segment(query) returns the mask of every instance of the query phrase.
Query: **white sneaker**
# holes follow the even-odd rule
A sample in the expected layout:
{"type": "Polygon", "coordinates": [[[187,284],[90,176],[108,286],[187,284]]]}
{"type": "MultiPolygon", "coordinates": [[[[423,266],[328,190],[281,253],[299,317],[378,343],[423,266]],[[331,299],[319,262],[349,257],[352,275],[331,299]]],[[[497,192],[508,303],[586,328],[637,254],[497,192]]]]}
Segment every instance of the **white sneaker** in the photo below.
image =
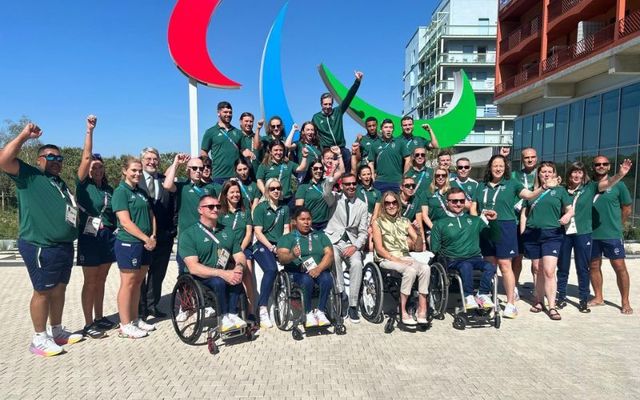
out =
{"type": "Polygon", "coordinates": [[[315,314],[317,322],[317,326],[321,327],[330,325],[331,323],[328,319],[323,311],[319,310],[317,310],[315,314]]]}
{"type": "Polygon", "coordinates": [[[489,295],[485,294],[481,294],[477,296],[477,304],[481,307],[485,309],[489,309],[494,308],[494,304],[491,299],[489,295]]]}
{"type": "Polygon", "coordinates": [[[204,310],[204,318],[210,318],[214,316],[215,316],[215,310],[212,308],[214,307],[206,307],[204,310]]]}
{"type": "Polygon", "coordinates": [[[478,308],[478,305],[474,296],[472,295],[470,295],[465,297],[465,309],[468,310],[473,310],[478,308]]]}
{"type": "Polygon", "coordinates": [[[191,315],[191,313],[185,310],[182,310],[180,307],[180,310],[178,314],[176,315],[175,320],[180,323],[187,321],[188,319],[191,315]]]}
{"type": "Polygon", "coordinates": [[[513,319],[517,317],[518,315],[518,310],[516,306],[508,303],[505,307],[503,314],[503,317],[513,319]]]}
{"type": "Polygon", "coordinates": [[[47,326],[47,333],[53,340],[56,344],[60,346],[69,344],[73,344],[83,340],[83,335],[79,334],[73,333],[65,329],[65,327],[61,326],[51,327],[53,326],[47,326]]]}
{"type": "Polygon", "coordinates": [[[235,329],[235,323],[230,319],[229,314],[225,314],[222,319],[221,333],[222,332],[227,332],[231,330],[235,329]]]}
{"type": "Polygon", "coordinates": [[[247,323],[241,318],[236,314],[230,314],[232,313],[228,314],[229,319],[233,322],[236,328],[241,329],[246,327],[247,325],[247,323]]]}
{"type": "Polygon", "coordinates": [[[150,324],[140,318],[134,322],[134,325],[138,328],[145,331],[149,332],[157,330],[155,324],[150,324]]]}
{"type": "Polygon", "coordinates": [[[514,290],[514,302],[520,301],[520,299],[519,292],[517,287],[515,287],[514,290]]]}
{"type": "Polygon", "coordinates": [[[307,328],[314,327],[318,326],[318,321],[316,317],[316,314],[312,311],[308,313],[307,313],[305,317],[305,327],[307,328]]]}
{"type": "Polygon", "coordinates": [[[260,307],[259,315],[260,323],[260,327],[268,329],[268,328],[272,328],[273,326],[272,322],[270,321],[269,314],[267,307],[261,306],[263,307],[260,307]]]}
{"type": "Polygon", "coordinates": [[[40,335],[36,334],[33,339],[29,347],[29,351],[34,354],[39,356],[48,357],[57,355],[63,352],[64,350],[61,346],[57,345],[51,337],[47,334],[40,335]]]}
{"type": "Polygon", "coordinates": [[[119,337],[124,338],[128,338],[135,339],[142,338],[148,336],[148,332],[139,328],[132,323],[130,323],[125,325],[121,324],[119,332],[119,337]]]}

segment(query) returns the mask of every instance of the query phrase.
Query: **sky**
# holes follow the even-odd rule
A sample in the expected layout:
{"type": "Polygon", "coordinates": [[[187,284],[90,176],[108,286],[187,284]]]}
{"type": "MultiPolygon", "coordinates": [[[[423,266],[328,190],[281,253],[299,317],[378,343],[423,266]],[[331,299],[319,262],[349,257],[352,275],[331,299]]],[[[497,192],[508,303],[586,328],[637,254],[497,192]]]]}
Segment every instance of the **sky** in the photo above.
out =
{"type": "MultiPolygon", "coordinates": [[[[98,115],[98,125],[94,134],[94,150],[104,155],[136,154],[145,146],[156,146],[161,152],[189,150],[188,80],[175,66],[170,56],[167,41],[167,26],[175,1],[155,0],[64,1],[24,0],[3,3],[1,8],[0,41],[0,120],[18,120],[23,114],[43,128],[42,142],[82,147],[87,114],[98,115]]],[[[402,110],[404,48],[418,27],[428,23],[437,0],[397,0],[393,2],[378,0],[289,0],[282,41],[282,71],[285,91],[294,120],[300,123],[311,118],[319,109],[319,95],[326,90],[317,72],[317,66],[323,62],[347,85],[353,82],[355,69],[365,73],[358,95],[382,109],[399,115],[402,110]]],[[[265,41],[272,24],[285,0],[223,0],[211,19],[207,39],[209,53],[215,65],[227,76],[243,85],[239,90],[225,90],[198,86],[200,139],[206,129],[216,122],[216,104],[223,100],[231,101],[234,111],[234,126],[243,110],[260,115],[259,82],[260,64],[265,41]]],[[[345,132],[349,143],[363,129],[345,115],[345,132]]]]}

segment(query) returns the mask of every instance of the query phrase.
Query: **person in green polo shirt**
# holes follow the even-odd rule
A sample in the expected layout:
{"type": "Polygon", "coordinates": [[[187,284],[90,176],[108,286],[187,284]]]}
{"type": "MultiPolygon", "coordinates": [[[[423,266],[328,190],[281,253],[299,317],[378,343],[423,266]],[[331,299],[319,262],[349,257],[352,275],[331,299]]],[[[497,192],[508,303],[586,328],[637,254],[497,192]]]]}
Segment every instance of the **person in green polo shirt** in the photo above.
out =
{"type": "Polygon", "coordinates": [[[232,107],[229,102],[223,101],[218,103],[217,109],[218,117],[217,123],[206,131],[203,137],[201,147],[201,155],[210,157],[213,162],[213,182],[222,185],[226,180],[234,175],[234,171],[233,167],[234,163],[240,156],[240,146],[243,135],[243,132],[231,125],[232,117],[232,107]]]}
{"type": "Polygon", "coordinates": [[[151,253],[156,245],[156,223],[146,192],[137,186],[142,175],[142,161],[130,157],[125,160],[122,169],[123,179],[118,187],[114,191],[112,199],[112,207],[118,221],[118,230],[114,247],[116,258],[120,272],[121,281],[118,296],[118,309],[120,317],[120,337],[138,339],[147,336],[147,332],[155,330],[155,325],[147,323],[139,317],[139,302],[142,282],[147,274],[151,259],[151,253]]]}
{"type": "Polygon", "coordinates": [[[464,294],[465,298],[463,303],[466,310],[481,308],[490,309],[496,307],[491,298],[492,288],[492,281],[496,274],[496,266],[488,261],[483,260],[479,244],[481,231],[488,229],[488,220],[495,220],[497,213],[493,210],[484,210],[482,218],[465,213],[464,208],[467,200],[464,191],[459,188],[451,188],[446,194],[447,209],[450,215],[435,221],[431,233],[431,251],[446,259],[447,269],[458,271],[462,280],[464,294]],[[478,295],[474,297],[473,274],[474,269],[482,271],[478,295]]]}
{"type": "Polygon", "coordinates": [[[471,172],[471,167],[470,160],[465,157],[461,157],[456,160],[456,170],[457,170],[455,178],[449,180],[452,187],[457,187],[463,190],[467,198],[467,211],[470,207],[473,195],[474,195],[478,186],[478,182],[474,179],[469,177],[471,172]]]}
{"type": "Polygon", "coordinates": [[[423,242],[426,243],[424,230],[422,228],[424,218],[422,214],[422,204],[425,199],[415,194],[416,184],[414,178],[405,176],[402,180],[400,189],[401,211],[402,217],[407,218],[411,223],[423,242]]]}
{"type": "Polygon", "coordinates": [[[285,142],[285,146],[295,156],[295,160],[300,161],[302,157],[302,149],[307,149],[307,170],[301,173],[301,177],[304,177],[313,162],[321,161],[322,155],[317,134],[317,130],[312,121],[305,121],[300,129],[300,139],[295,143],[293,143],[293,136],[298,127],[295,123],[285,142]]]}
{"type": "Polygon", "coordinates": [[[253,130],[254,117],[252,113],[248,112],[243,112],[240,117],[240,128],[242,132],[240,143],[240,150],[242,157],[250,163],[254,174],[256,172],[261,160],[260,131],[265,122],[262,119],[257,122],[257,129],[253,130]]]}
{"type": "Polygon", "coordinates": [[[414,128],[414,121],[412,116],[404,116],[401,120],[402,134],[396,139],[403,147],[404,164],[403,171],[407,171],[411,165],[411,157],[415,148],[430,149],[438,148],[438,142],[429,124],[425,124],[421,127],[430,134],[430,139],[418,136],[414,136],[413,132],[414,128]]]}
{"type": "Polygon", "coordinates": [[[382,139],[379,145],[372,150],[369,165],[375,176],[374,187],[381,192],[389,191],[399,192],[399,183],[402,177],[404,163],[404,152],[402,144],[393,137],[393,121],[389,119],[384,119],[381,125],[382,139]]]}
{"type": "Polygon", "coordinates": [[[27,268],[33,289],[30,305],[30,313],[35,333],[29,348],[32,353],[42,356],[52,356],[64,352],[62,345],[74,343],[82,339],[82,335],[73,334],[62,327],[61,323],[65,300],[65,291],[70,278],[73,261],[73,243],[78,233],[77,207],[73,196],[65,183],[60,177],[63,159],[59,148],[54,145],[44,145],[37,150],[37,167],[29,165],[17,158],[24,144],[31,139],[38,139],[43,133],[35,123],[27,123],[19,134],[0,150],[0,167],[16,184],[16,190],[19,201],[19,233],[18,248],[27,268]],[[49,319],[50,326],[46,326],[49,319]]]}
{"type": "Polygon", "coordinates": [[[368,165],[361,165],[357,171],[358,185],[356,189],[356,196],[366,203],[369,215],[370,216],[376,213],[376,209],[379,208],[379,200],[381,197],[381,192],[373,187],[373,175],[371,169],[368,165]]]}
{"type": "Polygon", "coordinates": [[[193,225],[185,229],[180,241],[178,251],[182,254],[189,273],[215,293],[219,309],[215,311],[222,315],[221,333],[234,329],[240,329],[247,326],[246,322],[238,316],[238,309],[246,260],[232,229],[219,223],[220,202],[212,195],[204,195],[199,201],[197,209],[200,216],[198,221],[193,225]]]}
{"type": "Polygon", "coordinates": [[[433,169],[426,166],[426,162],[427,150],[420,147],[418,147],[413,150],[411,157],[411,164],[409,168],[405,173],[404,176],[413,178],[416,184],[415,193],[417,195],[424,198],[430,193],[430,186],[433,180],[433,169]]]}
{"type": "Polygon", "coordinates": [[[302,206],[297,208],[293,217],[294,229],[289,233],[281,237],[277,243],[277,252],[278,258],[295,283],[302,287],[305,318],[305,327],[328,326],[330,322],[325,314],[329,295],[333,285],[333,278],[330,271],[334,260],[333,246],[328,237],[322,232],[312,231],[311,224],[312,219],[310,210],[302,206]],[[319,286],[319,295],[318,306],[316,310],[312,310],[312,296],[314,284],[319,286]]]}
{"type": "Polygon", "coordinates": [[[544,310],[544,297],[546,296],[549,304],[548,313],[549,319],[560,321],[561,317],[555,304],[557,288],[556,279],[556,268],[564,233],[561,225],[566,225],[574,214],[571,199],[563,186],[549,187],[544,183],[557,177],[556,168],[554,162],[542,162],[538,168],[535,187],[544,187],[545,191],[533,200],[527,200],[521,212],[521,227],[526,226],[523,235],[525,257],[532,260],[539,259],[539,269],[536,275],[534,304],[530,311],[536,313],[544,310]]]}
{"type": "Polygon", "coordinates": [[[422,196],[423,200],[421,204],[423,218],[428,230],[432,229],[433,224],[438,219],[446,217],[449,213],[446,207],[446,200],[445,195],[450,188],[450,183],[447,170],[441,167],[436,167],[434,170],[434,179],[429,187],[429,192],[428,192],[422,196]]]}
{"type": "Polygon", "coordinates": [[[380,144],[381,140],[378,134],[378,121],[375,117],[371,116],[365,120],[365,127],[367,132],[365,136],[358,135],[356,141],[352,146],[352,170],[357,170],[361,165],[367,165],[372,161],[370,157],[372,150],[380,144]]]}
{"type": "Polygon", "coordinates": [[[265,187],[265,183],[268,179],[275,178],[283,184],[283,200],[288,203],[293,200],[292,181],[292,175],[296,173],[306,171],[308,150],[304,149],[302,151],[303,158],[300,165],[294,162],[288,160],[285,156],[285,147],[283,142],[279,141],[275,141],[270,144],[268,150],[263,162],[258,169],[256,176],[258,189],[266,196],[265,187]]]}
{"type": "MultiPolygon", "coordinates": [[[[623,182],[619,182],[604,191],[601,186],[593,201],[593,231],[592,236],[593,240],[590,275],[592,285],[594,289],[594,297],[590,302],[591,307],[605,304],[602,290],[603,284],[601,268],[603,255],[609,259],[617,277],[618,286],[621,296],[621,313],[628,315],[633,313],[629,298],[630,281],[625,261],[625,257],[622,228],[632,212],[631,208],[632,200],[628,189],[623,182]]],[[[600,155],[593,158],[593,166],[594,170],[593,179],[599,183],[607,180],[610,169],[610,163],[607,157],[600,155]]],[[[621,172],[625,167],[626,160],[621,167],[621,172]]]]}
{"type": "Polygon", "coordinates": [[[260,196],[260,192],[257,187],[257,184],[251,179],[249,163],[242,159],[238,159],[235,164],[236,175],[234,179],[239,183],[241,190],[243,203],[245,208],[251,211],[257,206],[260,196]]]}
{"type": "Polygon", "coordinates": [[[281,200],[283,188],[281,182],[276,178],[269,178],[265,184],[265,199],[257,205],[253,211],[253,218],[256,241],[253,248],[253,257],[263,271],[263,277],[261,282],[258,301],[260,324],[262,328],[269,328],[273,326],[269,318],[269,313],[267,309],[268,300],[270,296],[277,273],[276,251],[278,238],[289,232],[289,207],[281,200]]]}

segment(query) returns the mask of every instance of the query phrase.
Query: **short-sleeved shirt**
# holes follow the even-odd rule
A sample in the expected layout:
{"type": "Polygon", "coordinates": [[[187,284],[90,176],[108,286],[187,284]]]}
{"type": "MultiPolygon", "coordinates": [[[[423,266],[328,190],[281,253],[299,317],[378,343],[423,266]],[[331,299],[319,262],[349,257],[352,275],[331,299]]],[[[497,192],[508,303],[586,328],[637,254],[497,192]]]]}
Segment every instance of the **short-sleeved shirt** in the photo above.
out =
{"type": "Polygon", "coordinates": [[[525,205],[528,209],[527,221],[526,226],[530,228],[549,229],[558,228],[561,226],[559,220],[563,213],[566,206],[572,204],[572,200],[564,187],[560,186],[551,189],[547,189],[535,199],[525,202],[525,205]]]}
{"type": "MultiPolygon", "coordinates": [[[[149,203],[147,195],[144,190],[139,189],[137,186],[133,188],[124,181],[122,181],[114,191],[112,198],[112,207],[114,212],[123,211],[128,211],[132,222],[146,235],[151,235],[152,231],[151,205],[149,203]]],[[[118,219],[118,231],[116,238],[121,241],[131,243],[140,242],[142,241],[126,231],[118,219]]]]}
{"type": "Polygon", "coordinates": [[[395,139],[392,139],[388,141],[381,141],[379,145],[373,149],[372,155],[375,165],[376,177],[376,181],[390,183],[397,183],[401,181],[404,163],[403,149],[403,145],[395,139]]]}
{"type": "Polygon", "coordinates": [[[246,229],[247,225],[252,225],[252,221],[251,214],[250,210],[236,210],[236,212],[229,211],[229,212],[219,217],[219,221],[224,225],[233,231],[236,240],[241,244],[245,237],[246,233],[246,229]]]}
{"type": "Polygon", "coordinates": [[[260,164],[256,177],[258,179],[262,179],[266,185],[267,180],[273,178],[277,178],[280,182],[282,186],[283,198],[290,198],[292,195],[291,178],[295,171],[299,166],[297,163],[289,161],[287,163],[283,162],[279,164],[273,162],[268,166],[264,164],[260,164]]]}
{"type": "Polygon", "coordinates": [[[305,143],[298,140],[296,148],[296,156],[300,164],[302,161],[302,149],[306,147],[308,154],[306,158],[307,162],[307,170],[311,167],[313,163],[317,161],[321,161],[322,157],[322,153],[320,149],[316,146],[312,144],[305,143]]]}
{"type": "Polygon", "coordinates": [[[489,226],[482,218],[464,213],[462,215],[456,216],[447,216],[435,222],[431,231],[431,251],[452,259],[466,259],[481,255],[480,242],[480,232],[489,226]]]}
{"type": "Polygon", "coordinates": [[[597,240],[618,239],[623,239],[622,228],[622,218],[621,205],[631,205],[632,201],[628,188],[623,182],[618,182],[612,187],[601,193],[596,194],[593,203],[593,229],[592,238],[597,240]]]}
{"type": "Polygon", "coordinates": [[[264,154],[269,151],[268,150],[268,146],[273,142],[277,140],[278,140],[284,143],[286,139],[283,135],[276,137],[269,134],[269,135],[264,136],[260,137],[260,140],[263,153],[264,154]]]}
{"type": "Polygon", "coordinates": [[[382,141],[378,135],[374,136],[374,137],[368,134],[362,138],[360,142],[361,164],[365,165],[369,162],[374,162],[372,155],[373,149],[380,145],[382,141]]]}
{"type": "Polygon", "coordinates": [[[178,211],[178,227],[179,233],[181,236],[181,231],[195,224],[199,219],[198,206],[201,198],[206,195],[217,196],[214,185],[213,184],[203,185],[194,183],[190,180],[181,180],[175,183],[176,187],[176,195],[178,211]]]}
{"type": "Polygon", "coordinates": [[[414,195],[406,204],[401,201],[401,213],[402,217],[406,218],[410,221],[414,221],[417,213],[421,212],[421,207],[423,203],[423,199],[420,196],[414,195]]]}
{"type": "Polygon", "coordinates": [[[245,208],[250,210],[252,206],[253,202],[255,198],[259,197],[259,192],[257,186],[255,182],[243,182],[238,179],[239,185],[240,183],[242,197],[245,208]]]}
{"type": "Polygon", "coordinates": [[[219,250],[223,249],[228,251],[230,256],[241,252],[239,241],[235,240],[233,232],[226,226],[219,224],[213,229],[211,229],[200,222],[194,223],[194,225],[187,227],[181,236],[178,246],[178,252],[183,258],[197,256],[199,263],[212,268],[218,268],[217,264],[219,255],[219,250]]]}
{"type": "Polygon", "coordinates": [[[537,168],[534,168],[531,172],[527,174],[524,170],[517,171],[513,171],[511,175],[512,179],[518,180],[523,186],[529,190],[533,190],[536,176],[537,172],[537,168]]]}
{"type": "Polygon", "coordinates": [[[495,210],[497,214],[497,220],[502,221],[518,221],[514,209],[514,207],[520,193],[525,187],[516,179],[506,179],[502,178],[494,187],[489,183],[483,182],[479,184],[471,200],[477,203],[477,211],[480,212],[485,209],[490,210],[495,210]]]}
{"type": "Polygon", "coordinates": [[[17,175],[7,175],[16,183],[19,211],[19,237],[23,240],[44,247],[49,247],[61,243],[71,243],[78,237],[78,229],[65,221],[67,205],[73,206],[72,195],[64,181],[58,177],[49,174],[18,159],[19,170],[17,175]]]}
{"type": "Polygon", "coordinates": [[[463,182],[456,178],[450,180],[451,187],[456,187],[462,189],[465,193],[467,200],[472,200],[475,193],[479,185],[477,181],[471,178],[467,178],[467,180],[463,182]]]}
{"type": "Polygon", "coordinates": [[[240,145],[243,134],[240,130],[232,126],[228,130],[216,124],[206,131],[202,140],[202,144],[201,149],[209,153],[212,160],[212,176],[215,178],[228,178],[233,176],[235,172],[234,162],[239,159],[240,151],[240,145]]]}
{"type": "Polygon", "coordinates": [[[408,137],[403,134],[396,139],[402,144],[403,148],[403,157],[407,157],[412,155],[413,151],[417,148],[427,148],[431,140],[427,140],[426,138],[414,136],[408,137]]]}
{"type": "Polygon", "coordinates": [[[316,264],[320,263],[324,255],[324,249],[327,247],[331,247],[332,245],[328,237],[323,232],[313,231],[306,235],[301,234],[298,230],[294,230],[294,231],[281,237],[277,242],[277,248],[284,248],[292,251],[296,246],[300,246],[301,256],[295,259],[289,263],[284,265],[285,269],[294,270],[301,270],[303,262],[312,257],[316,264]]]}
{"type": "Polygon", "coordinates": [[[289,224],[289,210],[287,205],[283,203],[279,204],[277,208],[273,209],[268,202],[264,201],[257,205],[253,212],[253,223],[255,227],[263,227],[262,231],[266,238],[272,243],[277,243],[278,239],[283,236],[285,224],[289,224]]]}
{"type": "Polygon", "coordinates": [[[429,188],[433,180],[433,169],[428,167],[424,167],[420,170],[416,170],[415,168],[411,168],[403,175],[406,177],[413,178],[416,184],[415,193],[421,197],[426,197],[429,192],[429,188]]]}
{"type": "Polygon", "coordinates": [[[295,196],[296,200],[300,199],[304,200],[304,206],[310,210],[312,217],[312,223],[322,223],[328,221],[330,211],[329,206],[323,196],[324,190],[326,190],[325,185],[329,185],[333,186],[333,182],[324,179],[317,183],[311,182],[300,185],[297,190],[295,196]]]}
{"type": "Polygon", "coordinates": [[[444,194],[441,194],[439,190],[436,190],[435,193],[427,195],[428,196],[424,198],[423,203],[424,205],[428,206],[428,215],[433,224],[440,219],[448,216],[448,212],[446,208],[446,198],[444,194]]]}
{"type": "Polygon", "coordinates": [[[103,184],[99,188],[92,179],[87,177],[83,180],[76,179],[76,195],[80,211],[79,228],[81,233],[89,216],[96,218],[100,218],[103,226],[111,229],[115,229],[116,223],[116,218],[112,208],[112,203],[113,188],[107,184],[103,184]]]}
{"type": "Polygon", "coordinates": [[[570,197],[573,205],[575,201],[574,209],[575,213],[574,219],[576,226],[576,234],[580,235],[590,233],[592,232],[592,214],[593,200],[598,188],[598,183],[591,181],[585,185],[581,185],[572,193],[568,191],[570,197]]]}
{"type": "Polygon", "coordinates": [[[367,204],[368,213],[371,214],[373,213],[376,203],[380,200],[381,196],[381,192],[377,189],[372,186],[368,189],[361,185],[357,185],[356,194],[358,198],[365,202],[366,206],[367,204]]]}
{"type": "Polygon", "coordinates": [[[251,166],[254,171],[256,171],[262,158],[261,155],[261,149],[255,149],[253,145],[253,141],[254,133],[252,132],[248,134],[243,132],[240,139],[240,152],[244,151],[244,150],[248,149],[254,154],[255,158],[251,162],[251,166]]]}

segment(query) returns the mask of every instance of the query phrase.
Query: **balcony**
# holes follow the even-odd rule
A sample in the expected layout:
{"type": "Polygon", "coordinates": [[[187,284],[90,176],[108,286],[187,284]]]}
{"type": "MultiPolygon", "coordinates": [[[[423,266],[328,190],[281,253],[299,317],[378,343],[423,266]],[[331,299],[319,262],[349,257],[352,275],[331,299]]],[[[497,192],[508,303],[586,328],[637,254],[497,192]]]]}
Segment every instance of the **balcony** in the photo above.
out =
{"type": "Polygon", "coordinates": [[[486,36],[490,36],[495,37],[497,34],[497,25],[444,25],[441,30],[440,35],[443,36],[458,36],[465,37],[486,36]]]}
{"type": "MultiPolygon", "coordinates": [[[[476,118],[494,119],[505,118],[498,113],[497,106],[493,105],[488,105],[484,106],[480,106],[476,107],[476,118]]],[[[446,111],[447,111],[448,107],[438,107],[436,110],[436,115],[440,115],[446,111]]]]}
{"type": "Polygon", "coordinates": [[[472,131],[464,140],[456,146],[480,146],[489,145],[493,146],[506,145],[512,145],[513,131],[509,130],[505,130],[503,131],[496,131],[476,132],[472,131]]]}
{"type": "MultiPolygon", "coordinates": [[[[474,80],[469,81],[473,89],[479,91],[494,91],[495,79],[493,78],[488,78],[485,80],[480,80],[482,81],[474,80]]],[[[443,80],[438,83],[438,90],[443,91],[452,91],[456,88],[453,80],[443,80]]]]}
{"type": "Polygon", "coordinates": [[[506,62],[508,58],[521,51],[523,51],[535,44],[533,39],[539,37],[541,25],[541,17],[537,16],[528,23],[516,30],[512,32],[504,39],[500,43],[500,50],[502,62],[506,62]]]}
{"type": "Polygon", "coordinates": [[[618,21],[618,32],[620,38],[624,38],[640,31],[640,10],[636,10],[628,15],[628,16],[618,21]]]}
{"type": "Polygon", "coordinates": [[[548,10],[549,14],[549,20],[547,30],[547,34],[549,38],[554,38],[569,35],[580,21],[590,21],[596,19],[600,19],[599,16],[611,12],[615,9],[616,0],[556,0],[550,3],[548,10]]]}
{"type": "Polygon", "coordinates": [[[500,4],[499,8],[498,15],[499,20],[503,21],[506,19],[517,19],[531,9],[536,6],[540,6],[542,4],[542,0],[500,0],[500,4]]]}
{"type": "Polygon", "coordinates": [[[539,67],[536,63],[535,65],[530,66],[521,72],[505,80],[499,84],[495,86],[495,91],[496,95],[501,95],[516,88],[523,86],[539,77],[539,67]]]}
{"type": "Polygon", "coordinates": [[[484,54],[475,54],[453,53],[444,53],[440,55],[440,63],[461,64],[495,64],[496,58],[494,53],[484,54]]]}
{"type": "Polygon", "coordinates": [[[548,21],[550,22],[556,19],[567,12],[580,3],[585,0],[556,0],[549,5],[548,10],[548,21]]]}

